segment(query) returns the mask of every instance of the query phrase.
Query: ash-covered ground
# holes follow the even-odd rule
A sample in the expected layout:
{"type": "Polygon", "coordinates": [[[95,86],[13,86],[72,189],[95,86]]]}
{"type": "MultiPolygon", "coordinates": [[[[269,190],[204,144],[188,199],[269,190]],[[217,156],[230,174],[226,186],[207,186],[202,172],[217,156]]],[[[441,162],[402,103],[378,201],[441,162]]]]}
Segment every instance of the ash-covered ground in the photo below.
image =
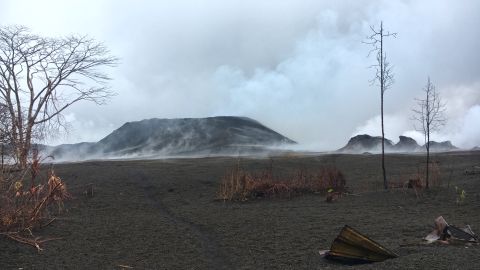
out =
{"type": "MultiPolygon", "coordinates": [[[[287,175],[299,169],[313,171],[324,166],[336,166],[345,174],[349,190],[356,195],[345,196],[333,203],[327,203],[323,194],[314,194],[291,198],[258,199],[245,202],[224,202],[215,200],[220,180],[227,170],[240,164],[244,169],[261,170],[269,167],[272,161],[267,158],[238,158],[226,157],[137,161],[101,161],[55,165],[56,173],[65,180],[73,196],[65,205],[66,211],[52,224],[35,235],[63,238],[46,243],[44,252],[39,254],[34,248],[3,238],[0,242],[0,269],[120,269],[123,265],[137,269],[477,269],[480,262],[480,247],[439,245],[423,246],[402,245],[420,242],[422,238],[432,230],[434,218],[442,214],[450,224],[460,225],[470,224],[474,231],[480,232],[480,175],[465,175],[464,170],[480,164],[480,152],[457,152],[433,155],[433,159],[439,163],[441,185],[416,195],[414,191],[406,189],[382,191],[380,155],[356,155],[336,154],[316,156],[289,155],[273,157],[273,170],[280,175],[287,175]],[[400,255],[398,259],[351,267],[326,261],[317,254],[320,249],[328,249],[332,241],[346,223],[400,255]],[[463,204],[457,204],[455,187],[465,190],[467,194],[463,204]],[[90,184],[94,190],[93,197],[85,196],[84,192],[90,184]]],[[[389,154],[386,159],[388,178],[394,180],[407,179],[423,166],[424,157],[420,155],[389,154]]]]}

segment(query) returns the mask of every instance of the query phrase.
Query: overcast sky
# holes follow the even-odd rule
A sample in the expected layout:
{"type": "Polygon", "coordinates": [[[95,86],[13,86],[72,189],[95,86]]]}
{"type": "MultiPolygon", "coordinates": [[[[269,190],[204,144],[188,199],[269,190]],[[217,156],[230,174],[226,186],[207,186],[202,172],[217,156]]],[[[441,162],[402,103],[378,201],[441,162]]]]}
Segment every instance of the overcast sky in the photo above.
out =
{"type": "Polygon", "coordinates": [[[386,41],[387,56],[394,67],[395,83],[385,94],[386,137],[396,141],[399,135],[413,136],[421,143],[422,137],[414,131],[411,111],[429,76],[446,102],[448,123],[433,139],[450,140],[457,146],[469,148],[480,144],[480,0],[367,1],[356,0],[346,1],[245,1],[128,1],[0,0],[0,25],[19,24],[29,27],[33,32],[48,36],[59,36],[71,34],[86,34],[104,43],[122,61],[119,66],[109,71],[113,79],[110,85],[117,94],[107,105],[99,106],[87,103],[74,104],[65,114],[72,127],[69,134],[49,142],[53,144],[99,140],[126,122],[152,118],[202,117],[222,115],[248,116],[313,150],[332,150],[343,146],[352,135],[366,133],[380,136],[380,90],[368,82],[374,75],[374,70],[368,68],[375,60],[367,57],[370,48],[362,42],[369,33],[369,26],[383,22],[387,29],[399,35],[386,41]]]}

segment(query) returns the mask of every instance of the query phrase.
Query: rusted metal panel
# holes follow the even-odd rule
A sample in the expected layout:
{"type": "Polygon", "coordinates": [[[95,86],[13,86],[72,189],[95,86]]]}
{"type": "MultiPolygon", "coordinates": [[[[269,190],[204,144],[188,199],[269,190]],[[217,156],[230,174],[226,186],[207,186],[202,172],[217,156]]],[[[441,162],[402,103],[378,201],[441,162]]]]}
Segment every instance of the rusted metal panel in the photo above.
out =
{"type": "Polygon", "coordinates": [[[355,230],[346,224],[332,243],[330,251],[326,252],[325,257],[328,259],[338,260],[350,263],[359,263],[378,262],[393,258],[397,258],[398,255],[379,244],[368,237],[355,230]]]}

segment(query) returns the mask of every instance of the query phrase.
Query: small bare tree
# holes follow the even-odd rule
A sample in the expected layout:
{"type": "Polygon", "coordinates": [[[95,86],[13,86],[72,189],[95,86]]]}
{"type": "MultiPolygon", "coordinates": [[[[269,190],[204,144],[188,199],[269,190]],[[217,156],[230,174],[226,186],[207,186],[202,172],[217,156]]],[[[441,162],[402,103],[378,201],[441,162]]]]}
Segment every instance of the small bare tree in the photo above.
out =
{"type": "Polygon", "coordinates": [[[25,167],[31,146],[33,138],[43,138],[49,130],[56,129],[63,126],[64,122],[63,115],[64,110],[75,103],[84,100],[102,104],[113,94],[106,85],[110,79],[103,69],[107,66],[115,66],[119,60],[112,56],[104,45],[84,36],[71,36],[59,38],[48,38],[32,34],[27,28],[19,26],[0,27],[0,102],[6,105],[8,112],[10,145],[14,150],[14,155],[21,167],[25,167]]]}
{"type": "Polygon", "coordinates": [[[420,125],[415,126],[416,130],[420,132],[424,135],[424,140],[427,153],[426,162],[426,188],[429,188],[429,175],[430,153],[430,137],[431,133],[438,130],[445,125],[446,119],[444,115],[445,109],[445,105],[442,101],[435,87],[428,77],[427,84],[423,89],[424,93],[424,99],[417,99],[417,109],[413,109],[414,115],[413,119],[420,125]]]}
{"type": "Polygon", "coordinates": [[[382,166],[384,189],[388,189],[388,184],[386,176],[385,161],[385,144],[384,121],[384,95],[385,91],[391,87],[394,82],[394,77],[392,67],[388,61],[384,46],[384,38],[392,36],[392,37],[396,37],[397,33],[391,33],[387,31],[383,27],[383,20],[380,24],[380,26],[378,30],[374,26],[370,26],[372,34],[366,38],[368,39],[363,42],[373,47],[369,53],[369,55],[375,52],[376,56],[376,62],[378,62],[370,67],[374,68],[376,70],[375,77],[371,80],[371,84],[377,84],[380,86],[381,108],[381,119],[382,141],[382,166]]]}

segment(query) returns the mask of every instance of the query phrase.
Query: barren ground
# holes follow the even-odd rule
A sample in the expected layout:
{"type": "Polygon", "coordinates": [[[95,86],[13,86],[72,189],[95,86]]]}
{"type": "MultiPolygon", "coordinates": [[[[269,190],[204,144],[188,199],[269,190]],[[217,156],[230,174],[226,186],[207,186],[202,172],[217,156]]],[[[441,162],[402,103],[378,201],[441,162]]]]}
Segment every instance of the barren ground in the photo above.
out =
{"type": "MultiPolygon", "coordinates": [[[[302,168],[311,172],[322,166],[335,165],[345,174],[348,187],[356,196],[345,196],[335,203],[326,203],[324,195],[314,194],[291,198],[258,199],[240,203],[214,201],[222,175],[239,162],[242,167],[250,169],[263,169],[269,166],[271,160],[258,158],[207,158],[134,161],[98,161],[55,165],[57,174],[66,181],[74,198],[66,203],[67,212],[60,215],[57,220],[37,235],[63,237],[63,239],[46,243],[44,252],[40,253],[31,247],[19,244],[5,238],[0,239],[0,269],[121,269],[120,265],[143,269],[480,269],[480,246],[400,246],[404,244],[420,242],[421,238],[431,231],[434,219],[442,214],[449,223],[459,225],[470,224],[475,232],[480,233],[480,175],[463,175],[466,168],[480,164],[480,151],[434,155],[433,159],[439,161],[442,185],[417,195],[411,190],[398,189],[386,192],[381,190],[380,155],[350,155],[286,156],[273,158],[274,171],[281,175],[302,168]],[[320,249],[327,249],[345,223],[360,231],[399,254],[399,258],[379,263],[351,267],[326,261],[317,254],[320,249]],[[456,204],[455,186],[466,191],[467,195],[463,205],[456,204]],[[88,197],[83,194],[89,184],[94,186],[94,197],[88,197]]],[[[387,171],[389,178],[395,180],[406,179],[417,171],[423,160],[423,156],[403,155],[387,155],[387,171]]]]}

